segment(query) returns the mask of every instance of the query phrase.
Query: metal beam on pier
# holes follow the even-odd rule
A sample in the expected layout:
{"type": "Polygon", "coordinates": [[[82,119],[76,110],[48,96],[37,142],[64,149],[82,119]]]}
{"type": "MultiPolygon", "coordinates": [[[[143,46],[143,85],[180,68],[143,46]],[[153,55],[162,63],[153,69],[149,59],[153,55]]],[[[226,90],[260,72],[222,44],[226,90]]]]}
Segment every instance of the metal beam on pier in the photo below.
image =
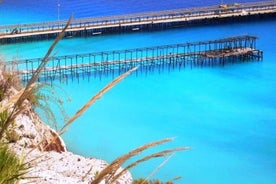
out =
{"type": "MultiPolygon", "coordinates": [[[[141,72],[145,71],[146,72],[156,70],[161,71],[165,69],[189,67],[224,65],[228,63],[233,63],[243,61],[257,61],[261,60],[264,53],[256,48],[256,37],[254,36],[245,35],[215,40],[195,42],[191,43],[176,44],[141,48],[91,53],[70,55],[51,57],[50,60],[43,69],[39,81],[51,81],[57,79],[61,81],[75,78],[97,76],[101,77],[107,75],[118,75],[131,69],[134,67],[138,66],[141,72]]],[[[6,63],[6,67],[18,73],[24,81],[28,81],[42,61],[42,58],[36,58],[34,59],[28,59],[17,61],[13,61],[6,63]]]]}

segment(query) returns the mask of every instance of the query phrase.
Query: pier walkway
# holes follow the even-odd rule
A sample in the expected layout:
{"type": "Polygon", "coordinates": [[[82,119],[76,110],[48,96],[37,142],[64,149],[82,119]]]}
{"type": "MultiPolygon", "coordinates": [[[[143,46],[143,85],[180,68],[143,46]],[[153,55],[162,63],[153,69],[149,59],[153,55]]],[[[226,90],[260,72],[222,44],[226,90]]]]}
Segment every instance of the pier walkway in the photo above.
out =
{"type": "MultiPolygon", "coordinates": [[[[39,81],[51,81],[58,79],[61,81],[68,81],[68,79],[90,77],[110,75],[115,76],[127,71],[137,66],[139,67],[139,72],[148,72],[154,70],[163,71],[161,70],[167,69],[188,67],[221,65],[243,61],[250,61],[261,60],[263,56],[263,51],[256,49],[256,37],[254,36],[245,35],[215,40],[180,44],[166,45],[153,47],[139,48],[127,50],[121,50],[73,55],[59,56],[51,57],[50,60],[42,71],[39,81]]],[[[41,58],[7,62],[5,68],[9,68],[20,75],[24,81],[28,81],[43,59],[41,58]]]]}
{"type": "MultiPolygon", "coordinates": [[[[235,3],[230,5],[226,4],[217,6],[201,7],[197,8],[181,9],[143,13],[125,15],[79,19],[73,20],[66,32],[67,37],[96,35],[105,33],[129,31],[150,30],[166,28],[192,24],[195,23],[203,23],[207,21],[243,17],[276,14],[276,1],[259,1],[261,2],[239,4],[235,3]]],[[[0,26],[0,42],[1,44],[44,39],[56,37],[65,25],[67,21],[54,21],[52,22],[48,22],[29,24],[10,25],[0,26]]]]}

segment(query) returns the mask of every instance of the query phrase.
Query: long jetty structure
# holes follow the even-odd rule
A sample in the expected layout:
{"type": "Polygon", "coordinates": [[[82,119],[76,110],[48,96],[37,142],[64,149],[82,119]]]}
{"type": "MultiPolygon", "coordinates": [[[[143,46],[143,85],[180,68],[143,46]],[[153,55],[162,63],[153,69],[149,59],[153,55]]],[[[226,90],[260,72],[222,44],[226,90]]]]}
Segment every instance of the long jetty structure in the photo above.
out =
{"type": "MultiPolygon", "coordinates": [[[[276,11],[276,1],[261,1],[259,2],[238,4],[236,3],[230,5],[226,4],[215,6],[202,7],[185,9],[178,9],[165,11],[161,11],[114,16],[76,19],[71,21],[69,28],[66,31],[66,37],[97,35],[105,33],[119,32],[128,31],[149,30],[159,29],[179,26],[188,25],[196,23],[204,23],[210,21],[216,22],[218,20],[255,16],[270,15],[275,15],[276,11]]],[[[48,22],[28,24],[8,25],[0,26],[0,43],[3,44],[23,41],[38,40],[56,37],[61,30],[66,25],[67,21],[51,21],[53,22],[48,22]]]]}
{"type": "MultiPolygon", "coordinates": [[[[108,75],[118,75],[129,70],[134,67],[138,66],[141,72],[148,72],[154,70],[162,71],[165,69],[190,67],[223,65],[229,63],[233,63],[241,61],[261,61],[264,53],[260,50],[256,49],[256,41],[257,37],[246,35],[207,41],[201,41],[197,42],[150,47],[102,52],[91,53],[60,56],[51,57],[47,64],[42,70],[39,81],[51,81],[55,80],[66,81],[69,79],[79,78],[87,76],[88,78],[98,76],[100,77],[108,75]]],[[[37,58],[8,62],[6,64],[6,68],[9,68],[20,75],[23,81],[28,81],[42,61],[42,58],[37,58]]]]}

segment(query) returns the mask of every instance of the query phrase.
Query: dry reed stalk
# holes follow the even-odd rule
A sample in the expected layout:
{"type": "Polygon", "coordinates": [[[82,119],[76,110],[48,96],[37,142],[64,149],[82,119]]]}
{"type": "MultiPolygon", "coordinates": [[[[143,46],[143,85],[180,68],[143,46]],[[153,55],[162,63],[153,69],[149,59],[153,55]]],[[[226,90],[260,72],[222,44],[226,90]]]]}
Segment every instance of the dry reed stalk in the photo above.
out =
{"type": "Polygon", "coordinates": [[[30,94],[31,88],[35,81],[38,79],[41,72],[46,65],[49,60],[49,57],[56,45],[60,40],[64,37],[66,29],[67,29],[72,19],[71,16],[66,25],[55,40],[51,46],[48,50],[41,63],[38,67],[34,73],[32,77],[26,86],[23,92],[16,102],[15,101],[14,107],[10,114],[4,123],[0,131],[0,140],[1,140],[6,130],[13,121],[18,114],[24,110],[22,107],[23,101],[27,99],[30,94]]]}
{"type": "MultiPolygon", "coordinates": [[[[25,108],[26,104],[24,103],[26,99],[28,99],[32,94],[32,90],[35,85],[35,81],[39,78],[39,76],[43,69],[46,65],[49,60],[49,56],[50,56],[57,43],[64,37],[66,29],[67,29],[71,21],[71,16],[66,25],[52,44],[51,46],[42,60],[40,65],[38,67],[30,80],[27,84],[25,88],[21,90],[16,94],[10,98],[9,102],[3,107],[1,107],[0,112],[4,112],[1,110],[7,110],[8,108],[12,108],[12,109],[8,117],[1,128],[0,135],[0,140],[2,139],[5,132],[14,120],[18,114],[25,110],[25,108]]],[[[31,168],[31,164],[37,159],[41,157],[41,156],[34,159],[30,160],[22,165],[23,166],[28,166],[24,169],[25,171],[26,172],[22,172],[20,175],[21,179],[29,179],[32,177],[21,177],[21,176],[25,175],[30,171],[27,171],[31,168]]],[[[38,146],[33,149],[36,149],[39,145],[38,146]]]]}
{"type": "MultiPolygon", "coordinates": [[[[74,121],[79,117],[97,100],[101,98],[103,94],[110,90],[113,87],[129,75],[134,71],[138,69],[138,67],[136,67],[132,69],[121,75],[108,84],[100,91],[89,100],[82,108],[78,110],[74,116],[68,120],[68,121],[62,128],[57,135],[53,137],[51,141],[43,148],[44,150],[47,149],[47,146],[54,142],[58,139],[58,135],[60,135],[65,132],[66,128],[74,121]]],[[[35,150],[37,148],[44,142],[42,141],[41,141],[32,149],[28,152],[28,154],[35,150]]],[[[82,178],[82,179],[86,178],[91,171],[93,167],[93,165],[89,170],[82,178]]]]}
{"type": "MultiPolygon", "coordinates": [[[[10,107],[11,109],[14,105],[22,95],[25,90],[25,88],[22,89],[10,98],[7,103],[6,103],[2,106],[0,106],[0,112],[2,112],[9,109],[10,107]]],[[[30,87],[28,92],[32,90],[35,86],[35,84],[32,84],[30,87]]]]}
{"type": "Polygon", "coordinates": [[[79,117],[94,103],[99,99],[103,96],[102,95],[109,91],[109,90],[125,78],[129,75],[134,71],[138,69],[138,67],[135,67],[121,75],[108,84],[101,90],[95,95],[83,106],[76,112],[74,116],[72,116],[60,130],[59,133],[59,135],[61,135],[65,132],[67,127],[79,117]]]}
{"type": "MultiPolygon", "coordinates": [[[[58,139],[58,135],[60,136],[61,135],[65,132],[66,132],[67,127],[69,126],[79,117],[94,103],[99,99],[107,92],[113,87],[129,75],[133,72],[139,68],[137,67],[135,67],[121,75],[116,78],[108,84],[101,90],[95,95],[83,106],[76,112],[74,116],[72,116],[60,130],[57,134],[59,134],[55,136],[52,139],[43,149],[47,149],[47,148],[50,144],[54,142],[58,139]]],[[[43,143],[41,142],[37,144],[39,145],[43,143]]]]}
{"type": "Polygon", "coordinates": [[[110,182],[107,183],[113,183],[120,177],[128,170],[134,167],[143,162],[150,160],[150,159],[155,158],[167,156],[169,157],[164,161],[145,179],[144,178],[144,182],[140,183],[142,184],[146,181],[158,171],[172,156],[174,154],[170,153],[172,154],[165,153],[167,154],[163,154],[160,152],[161,153],[157,153],[150,155],[147,156],[134,162],[127,166],[121,171],[112,178],[110,178],[110,182]]]}
{"type": "Polygon", "coordinates": [[[149,143],[137,148],[122,156],[113,161],[113,162],[100,172],[98,176],[90,183],[93,184],[97,184],[101,182],[106,176],[110,176],[113,177],[114,175],[122,165],[125,162],[132,157],[139,154],[145,150],[149,148],[157,146],[173,140],[173,138],[167,138],[165,139],[149,143]]]}
{"type": "Polygon", "coordinates": [[[141,184],[143,184],[158,172],[170,159],[175,154],[173,153],[169,155],[168,156],[168,157],[159,165],[148,175],[150,176],[147,176],[141,184]]]}
{"type": "MultiPolygon", "coordinates": [[[[143,158],[136,161],[132,163],[127,166],[121,171],[117,174],[108,178],[110,178],[110,181],[107,183],[113,183],[120,177],[128,170],[134,167],[143,162],[147,161],[151,159],[156,158],[167,156],[171,157],[174,152],[187,150],[191,149],[188,147],[182,147],[178,148],[170,149],[159,152],[143,157],[143,158]]],[[[154,173],[158,171],[156,170],[161,168],[159,166],[151,175],[156,174],[154,173]]],[[[160,165],[162,166],[165,164],[160,165]]]]}
{"type": "MultiPolygon", "coordinates": [[[[185,150],[188,148],[177,148],[169,150],[162,151],[145,157],[133,163],[128,166],[122,171],[116,175],[115,174],[124,162],[136,155],[149,148],[168,142],[174,140],[171,138],[165,139],[147,144],[140,147],[120,157],[114,161],[102,171],[99,174],[91,183],[93,184],[97,184],[101,181],[108,176],[108,183],[112,183],[122,175],[126,170],[131,168],[141,163],[153,158],[166,156],[171,154],[172,152],[185,150]]],[[[34,83],[38,78],[41,72],[47,63],[50,55],[56,45],[59,41],[64,35],[66,30],[70,23],[71,17],[67,23],[67,24],[51,46],[42,61],[42,62],[28,83],[25,89],[24,89],[17,95],[11,101],[16,101],[14,104],[14,108],[12,112],[6,122],[12,121],[15,117],[21,110],[22,105],[25,99],[27,99],[30,94],[30,92],[34,83]]],[[[74,121],[79,117],[97,100],[101,98],[103,94],[110,90],[113,87],[131,73],[137,69],[137,66],[129,71],[120,76],[114,80],[106,86],[94,96],[80,109],[76,113],[72,118],[70,118],[60,131],[60,135],[65,132],[65,129],[74,121]]],[[[3,134],[4,127],[0,133],[0,139],[3,134]]],[[[5,124],[6,129],[10,124],[5,124]]],[[[52,140],[53,142],[57,137],[52,140]]]]}

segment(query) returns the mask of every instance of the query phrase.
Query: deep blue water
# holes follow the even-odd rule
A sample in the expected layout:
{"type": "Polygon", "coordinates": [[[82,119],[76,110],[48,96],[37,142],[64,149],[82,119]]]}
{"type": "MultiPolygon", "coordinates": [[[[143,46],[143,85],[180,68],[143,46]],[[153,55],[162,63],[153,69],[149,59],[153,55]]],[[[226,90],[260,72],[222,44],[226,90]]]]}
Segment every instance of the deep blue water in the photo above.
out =
{"type": "Polygon", "coordinates": [[[215,5],[222,3],[253,2],[259,1],[257,0],[208,0],[204,1],[200,0],[174,0],[170,1],[164,0],[139,0],[141,1],[133,0],[95,0],[91,1],[87,0],[44,0],[34,1],[28,0],[24,1],[18,0],[4,0],[0,7],[0,24],[13,24],[31,22],[39,22],[48,20],[68,19],[72,15],[76,18],[89,17],[100,16],[115,15],[143,12],[172,9],[193,7],[215,5]]]}
{"type": "MultiPolygon", "coordinates": [[[[179,183],[199,184],[204,183],[216,184],[227,183],[273,184],[276,180],[276,140],[275,135],[276,123],[276,63],[276,37],[271,34],[276,28],[276,19],[253,22],[191,27],[152,32],[127,34],[107,35],[85,38],[68,39],[60,42],[56,49],[56,54],[60,55],[95,51],[112,50],[177,43],[214,39],[236,35],[251,34],[260,37],[256,46],[264,51],[264,62],[254,62],[230,65],[222,67],[184,69],[167,71],[160,73],[156,71],[145,75],[131,75],[105,95],[94,105],[74,124],[70,128],[64,137],[69,149],[74,152],[87,156],[96,157],[111,161],[120,155],[142,144],[167,137],[176,137],[175,141],[164,148],[179,146],[191,146],[192,150],[175,154],[169,161],[154,177],[168,180],[178,176],[184,177],[179,183]]],[[[61,1],[60,16],[65,19],[72,13],[77,17],[84,17],[119,14],[146,11],[202,6],[220,3],[220,1],[167,1],[163,0],[155,1],[93,1],[93,5],[88,1],[61,1]]],[[[48,20],[57,20],[57,2],[44,0],[37,3],[30,1],[4,1],[0,6],[0,23],[2,24],[48,20]]],[[[102,80],[97,79],[74,81],[67,85],[58,83],[73,101],[64,106],[69,115],[75,112],[98,90],[112,79],[103,77],[102,80]]],[[[52,41],[40,41],[42,42],[24,43],[1,46],[0,51],[5,58],[30,58],[43,56],[52,41]]],[[[138,167],[132,171],[134,177],[145,177],[164,160],[155,160],[138,167]]]]}

